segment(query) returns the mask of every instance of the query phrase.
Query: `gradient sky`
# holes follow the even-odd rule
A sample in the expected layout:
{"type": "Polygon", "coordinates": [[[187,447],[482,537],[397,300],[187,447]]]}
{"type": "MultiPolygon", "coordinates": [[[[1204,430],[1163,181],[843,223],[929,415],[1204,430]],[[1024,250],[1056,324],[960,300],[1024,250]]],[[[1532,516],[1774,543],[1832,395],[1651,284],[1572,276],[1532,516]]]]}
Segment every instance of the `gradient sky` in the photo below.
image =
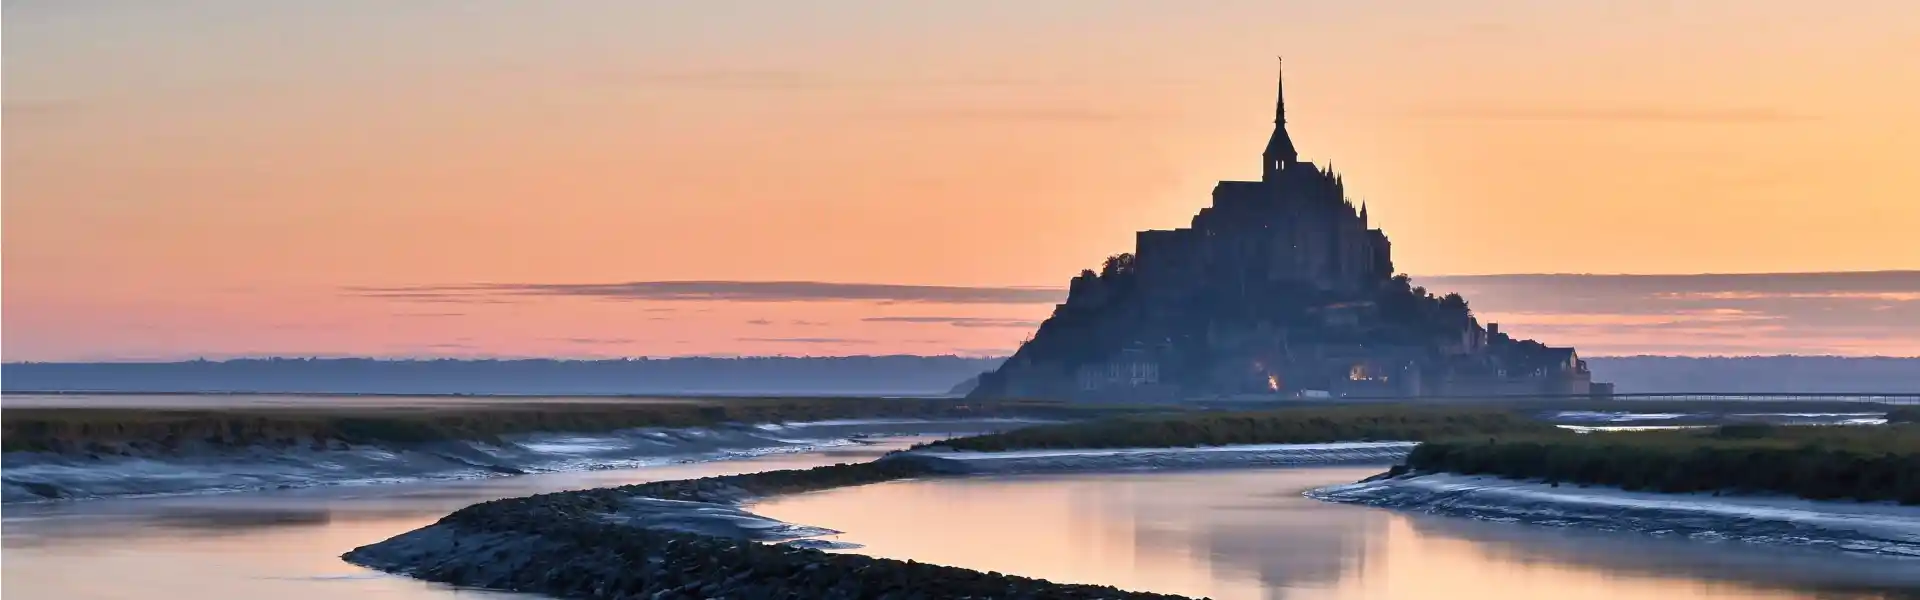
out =
{"type": "MultiPolygon", "coordinates": [[[[1305,159],[1333,163],[1393,239],[1399,269],[1421,276],[1532,273],[1768,273],[1920,269],[1920,110],[1920,3],[1904,0],[1583,2],[1067,1],[327,1],[6,1],[4,5],[4,355],[7,360],[126,359],[270,354],[521,355],[1007,353],[1049,309],[1048,288],[1130,245],[1134,230],[1183,226],[1219,179],[1253,178],[1270,119],[1274,54],[1287,55],[1291,129],[1305,159]],[[883,284],[792,288],[753,281],[883,284]],[[663,293],[655,281],[712,283],[663,293]]],[[[1838,279],[1794,279],[1795,309],[1751,306],[1768,282],[1659,279],[1673,289],[1599,293],[1617,304],[1500,309],[1623,279],[1509,279],[1469,296],[1487,317],[1589,354],[1802,352],[1920,355],[1920,272],[1838,279]],[[1680,307],[1641,300],[1691,293],[1718,304],[1680,307]],[[1816,304],[1848,321],[1792,320],[1816,304]],[[1753,310],[1772,316],[1765,329],[1726,315],[1753,310]],[[1661,321],[1721,326],[1718,339],[1661,321]]]]}

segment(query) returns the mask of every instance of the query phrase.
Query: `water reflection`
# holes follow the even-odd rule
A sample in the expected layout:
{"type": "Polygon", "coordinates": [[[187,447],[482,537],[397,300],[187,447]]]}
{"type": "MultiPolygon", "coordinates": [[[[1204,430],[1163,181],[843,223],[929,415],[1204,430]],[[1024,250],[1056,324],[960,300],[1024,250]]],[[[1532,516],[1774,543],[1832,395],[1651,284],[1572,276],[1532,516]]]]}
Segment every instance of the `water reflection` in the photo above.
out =
{"type": "Polygon", "coordinates": [[[1651,577],[1669,577],[1679,574],[1708,581],[1779,590],[1810,589],[1821,593],[1821,598],[1875,597],[1874,590],[1910,588],[1909,598],[1920,592],[1920,566],[1916,561],[1878,557],[1842,556],[1809,548],[1752,548],[1739,543],[1656,537],[1634,534],[1522,526],[1429,516],[1403,517],[1413,536],[1425,539],[1454,539],[1467,541],[1488,560],[1535,567],[1558,564],[1580,564],[1651,577]]]}
{"type": "Polygon", "coordinates": [[[0,597],[27,599],[95,600],[203,600],[209,598],[273,598],[277,600],[330,600],[342,598],[442,599],[459,595],[526,599],[530,596],[462,590],[373,572],[339,561],[341,552],[431,523],[458,508],[489,499],[652,481],[813,466],[862,460],[915,439],[857,453],[774,455],[745,460],[612,471],[583,472],[413,484],[332,487],[255,493],[125,499],[6,506],[4,514],[4,562],[0,564],[0,597]]]}
{"type": "Polygon", "coordinates": [[[1331,468],[1246,471],[946,480],[902,482],[774,499],[753,508],[765,516],[845,531],[837,539],[866,545],[856,552],[1054,579],[1226,599],[1278,598],[1316,600],[1427,598],[1517,599],[1722,598],[1892,598],[1894,589],[1920,586],[1899,573],[1915,570],[1911,561],[1867,560],[1736,545],[1708,545],[1643,536],[1418,517],[1367,507],[1321,503],[1298,495],[1303,489],[1362,478],[1378,469],[1331,468]]]}
{"type": "MultiPolygon", "coordinates": [[[[1299,496],[1302,489],[1362,478],[1378,469],[1331,468],[936,480],[891,483],[780,498],[753,507],[767,517],[847,531],[836,538],[867,545],[857,552],[1048,578],[1229,599],[1555,598],[1609,600],[1625,598],[1897,598],[1867,588],[1920,586],[1900,574],[1920,571],[1910,562],[1870,561],[1610,534],[1412,516],[1366,507],[1322,503],[1299,496]]],[[[0,596],[88,600],[270,597],[276,600],[315,600],[347,597],[414,599],[474,596],[527,597],[462,590],[369,572],[336,559],[345,550],[427,524],[467,504],[494,498],[658,480],[820,465],[869,458],[897,445],[852,453],[772,456],[743,461],[420,484],[7,506],[0,596]]]]}

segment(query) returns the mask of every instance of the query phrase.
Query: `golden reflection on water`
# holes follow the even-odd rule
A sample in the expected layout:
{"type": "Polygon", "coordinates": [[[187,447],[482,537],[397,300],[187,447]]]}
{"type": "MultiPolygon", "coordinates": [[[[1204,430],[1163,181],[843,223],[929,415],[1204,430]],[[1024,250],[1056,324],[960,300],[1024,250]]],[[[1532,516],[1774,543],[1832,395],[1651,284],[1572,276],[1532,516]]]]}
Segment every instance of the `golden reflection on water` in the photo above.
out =
{"type": "Polygon", "coordinates": [[[1265,598],[1321,600],[1378,599],[1571,599],[1620,600],[1626,598],[1797,599],[1883,596],[1814,591],[1807,584],[1830,565],[1806,562],[1803,555],[1777,556],[1747,548],[1505,524],[1485,524],[1319,502],[1299,496],[1303,489],[1360,478],[1378,470],[1345,468],[1189,473],[908,481],[771,499],[752,508],[765,516],[843,531],[836,539],[865,545],[846,551],[1045,578],[1230,600],[1265,598]],[[1745,582],[1796,568],[1809,571],[1805,577],[1763,584],[1745,582]]]}
{"type": "MultiPolygon", "coordinates": [[[[1810,590],[1860,576],[1846,569],[1886,563],[1826,562],[1803,555],[1758,554],[1727,546],[1650,542],[1639,536],[1597,536],[1518,525],[1486,524],[1318,502],[1299,496],[1306,488],[1358,479],[1377,470],[1340,468],[907,481],[778,498],[752,507],[765,516],[849,532],[839,538],[867,545],[855,552],[1053,579],[1233,600],[1250,599],[1394,599],[1873,598],[1810,590]]],[[[0,596],[17,599],[116,600],[267,598],[278,600],[488,598],[525,598],[529,596],[462,590],[367,571],[337,560],[340,553],[426,524],[475,501],[559,490],[867,460],[890,447],[837,456],[806,454],[648,469],[529,476],[458,482],[6,507],[0,596]]]]}

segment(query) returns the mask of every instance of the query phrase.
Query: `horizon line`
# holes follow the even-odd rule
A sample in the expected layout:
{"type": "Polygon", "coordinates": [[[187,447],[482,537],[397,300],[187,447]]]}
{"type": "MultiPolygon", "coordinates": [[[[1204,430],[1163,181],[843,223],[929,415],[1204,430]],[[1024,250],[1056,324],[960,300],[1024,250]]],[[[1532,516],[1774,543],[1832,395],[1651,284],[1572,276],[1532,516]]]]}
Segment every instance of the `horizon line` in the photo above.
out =
{"type": "MultiPolygon", "coordinates": [[[[362,355],[346,356],[314,356],[280,355],[240,356],[213,359],[205,358],[158,360],[147,359],[76,361],[16,361],[0,362],[0,366],[41,365],[155,365],[197,363],[219,363],[249,361],[318,361],[353,360],[383,362],[510,362],[523,361],[576,362],[628,362],[702,359],[719,360],[779,359],[792,360],[834,360],[872,358],[898,358],[982,360],[1004,360],[1012,355],[974,356],[951,354],[856,354],[805,356],[783,355],[646,355],[622,357],[571,358],[550,356],[486,357],[379,356],[362,355]]],[[[1582,359],[1616,359],[1639,358],[1677,359],[1714,359],[1823,358],[1857,360],[1920,360],[1920,356],[1811,354],[1776,353],[1772,354],[1712,354],[1708,355],[1646,354],[1592,355],[1582,359]]]]}

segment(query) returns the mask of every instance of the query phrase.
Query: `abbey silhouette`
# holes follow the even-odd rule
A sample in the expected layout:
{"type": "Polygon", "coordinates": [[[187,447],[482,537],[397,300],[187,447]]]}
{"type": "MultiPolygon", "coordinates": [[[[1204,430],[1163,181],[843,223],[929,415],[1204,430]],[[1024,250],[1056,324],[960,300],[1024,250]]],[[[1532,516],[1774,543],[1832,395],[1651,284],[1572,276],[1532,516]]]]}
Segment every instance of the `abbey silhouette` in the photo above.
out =
{"type": "Polygon", "coordinates": [[[1210,396],[1328,394],[1362,396],[1505,394],[1588,394],[1596,387],[1573,348],[1555,348],[1501,334],[1496,323],[1482,327],[1460,295],[1434,296],[1394,273],[1388,236],[1369,226],[1367,209],[1348,200],[1340,174],[1301,159],[1287,131],[1283,80],[1277,93],[1273,132],[1263,152],[1260,181],[1220,181],[1213,190],[1211,206],[1201,209],[1186,229],[1138,231],[1134,253],[1111,256],[1099,272],[1085,271],[1071,281],[1069,297],[999,369],[983,375],[972,396],[1068,396],[1115,400],[1168,400],[1210,396]]]}

